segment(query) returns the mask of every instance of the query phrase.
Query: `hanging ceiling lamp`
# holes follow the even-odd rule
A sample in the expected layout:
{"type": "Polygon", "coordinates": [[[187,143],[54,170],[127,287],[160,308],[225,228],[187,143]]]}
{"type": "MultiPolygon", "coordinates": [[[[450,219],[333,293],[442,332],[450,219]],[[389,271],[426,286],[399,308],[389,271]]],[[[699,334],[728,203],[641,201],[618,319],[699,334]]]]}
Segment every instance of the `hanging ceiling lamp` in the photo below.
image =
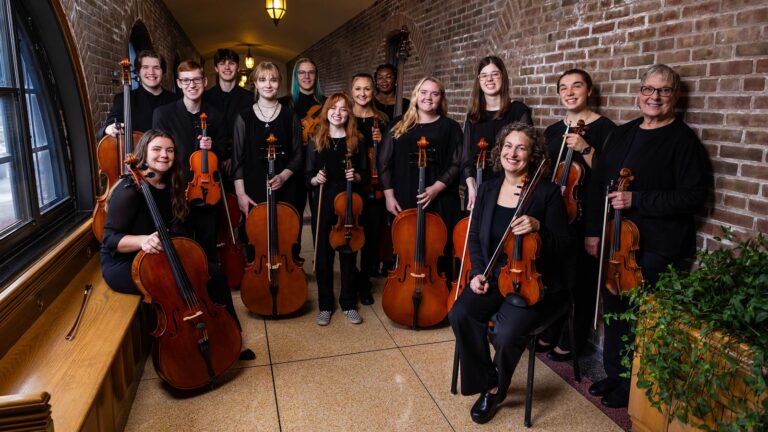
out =
{"type": "Polygon", "coordinates": [[[248,47],[248,52],[244,60],[246,69],[250,70],[254,68],[255,66],[255,60],[251,53],[250,44],[248,47]]]}
{"type": "Polygon", "coordinates": [[[273,21],[276,27],[279,22],[284,16],[286,12],[287,8],[287,0],[266,0],[266,10],[268,14],[273,21]]]}

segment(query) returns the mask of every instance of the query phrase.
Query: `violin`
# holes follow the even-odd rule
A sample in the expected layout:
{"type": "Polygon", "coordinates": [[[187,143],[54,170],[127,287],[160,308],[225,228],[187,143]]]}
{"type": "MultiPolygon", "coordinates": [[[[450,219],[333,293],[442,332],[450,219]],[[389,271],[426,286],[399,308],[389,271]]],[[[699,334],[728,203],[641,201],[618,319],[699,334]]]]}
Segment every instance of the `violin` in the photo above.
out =
{"type": "MultiPolygon", "coordinates": [[[[573,160],[573,156],[574,152],[573,148],[568,148],[566,154],[564,161],[559,163],[552,177],[552,181],[559,186],[563,197],[569,223],[573,223],[580,218],[582,213],[580,191],[583,181],[585,173],[584,167],[578,162],[573,160]]],[[[587,127],[583,119],[577,121],[577,126],[573,128],[568,123],[565,134],[566,136],[569,132],[584,136],[587,130],[587,127]]],[[[566,137],[564,137],[562,143],[558,160],[565,147],[566,137]]]]}
{"type": "Polygon", "coordinates": [[[302,127],[302,139],[304,144],[306,145],[311,135],[313,135],[316,128],[319,124],[321,120],[320,117],[322,106],[320,104],[311,106],[305,115],[306,116],[299,121],[302,127]]]}
{"type": "Polygon", "coordinates": [[[224,204],[218,214],[218,218],[217,227],[218,227],[216,248],[217,260],[222,269],[226,275],[229,288],[233,290],[238,288],[243,277],[245,269],[246,261],[243,245],[236,234],[236,228],[240,225],[242,218],[242,214],[238,206],[237,197],[233,194],[228,192],[223,194],[222,201],[224,204]]]}
{"type": "MultiPolygon", "coordinates": [[[[215,154],[205,149],[200,149],[191,154],[189,160],[190,169],[194,174],[193,178],[188,184],[186,191],[187,200],[191,205],[200,206],[217,204],[221,198],[222,194],[218,170],[218,160],[215,154]]],[[[201,134],[203,138],[207,137],[207,114],[201,112],[200,117],[201,134]]]]}
{"type": "Polygon", "coordinates": [[[410,33],[406,25],[403,25],[400,31],[400,43],[398,49],[398,68],[400,69],[397,74],[395,97],[395,104],[393,114],[393,119],[403,114],[403,96],[404,66],[410,54],[410,42],[409,37],[410,33]]]}
{"type": "MultiPolygon", "coordinates": [[[[448,293],[445,276],[437,271],[437,258],[442,255],[447,238],[446,226],[438,215],[425,211],[422,204],[418,204],[417,208],[404,210],[396,216],[392,225],[392,233],[394,252],[398,256],[397,265],[389,274],[383,289],[382,304],[385,314],[394,322],[415,329],[432,326],[441,322],[447,315],[447,303],[448,293]]],[[[419,195],[425,192],[425,172],[427,165],[427,149],[429,143],[424,136],[418,142],[419,195]]]]}
{"type": "Polygon", "coordinates": [[[140,189],[149,209],[164,252],[157,254],[147,254],[140,250],[133,261],[131,275],[137,287],[144,297],[144,302],[154,304],[158,323],[152,334],[157,340],[153,347],[153,361],[159,376],[171,386],[178,389],[195,389],[208,386],[238,360],[242,342],[238,324],[222,305],[212,303],[207,291],[208,271],[207,259],[200,245],[188,238],[171,238],[144,176],[137,166],[138,159],[130,153],[126,158],[134,184],[140,189]]]}
{"type": "Polygon", "coordinates": [[[301,226],[298,212],[292,205],[282,202],[277,202],[275,194],[269,182],[275,175],[275,162],[277,154],[276,138],[271,132],[267,139],[267,160],[268,164],[267,199],[266,203],[260,203],[251,209],[246,220],[246,234],[255,251],[254,260],[247,264],[241,284],[241,298],[248,310],[261,315],[276,316],[288,314],[296,311],[304,305],[307,297],[307,282],[303,269],[293,259],[292,246],[296,239],[301,226]]]}
{"type": "MultiPolygon", "coordinates": [[[[608,217],[609,200],[607,196],[614,188],[615,183],[611,182],[607,188],[606,195],[603,230],[604,234],[600,256],[600,264],[598,278],[598,303],[600,292],[600,285],[603,280],[604,261],[607,267],[604,283],[609,292],[616,296],[640,285],[643,281],[641,270],[636,261],[636,253],[639,248],[640,235],[637,226],[630,220],[622,216],[622,209],[613,209],[613,221],[609,225],[608,217]],[[605,256],[605,245],[609,246],[607,260],[605,256]]],[[[615,190],[620,192],[627,191],[634,178],[629,168],[621,168],[615,190]]],[[[597,310],[595,316],[595,327],[597,320],[597,310]]]]}
{"type": "Polygon", "coordinates": [[[122,174],[126,172],[123,162],[127,154],[129,154],[144,134],[140,132],[133,132],[131,118],[131,72],[130,61],[126,58],[120,62],[121,68],[121,79],[123,87],[123,101],[124,125],[118,128],[119,132],[116,138],[106,134],[98,143],[97,150],[100,183],[104,186],[104,193],[96,197],[96,204],[92,213],[93,217],[92,228],[94,235],[100,243],[103,239],[103,230],[107,216],[107,203],[110,191],[122,174]],[[132,140],[125,139],[132,136],[132,140]]]}
{"type": "MultiPolygon", "coordinates": [[[[383,198],[383,193],[378,186],[379,182],[377,164],[377,157],[379,141],[374,139],[371,146],[368,150],[368,160],[371,168],[370,190],[369,195],[369,199],[379,199],[383,198]]],[[[379,118],[378,113],[374,112],[372,130],[379,130],[379,118]]]]}
{"type": "MultiPolygon", "coordinates": [[[[471,270],[471,264],[467,243],[473,209],[470,213],[470,215],[459,220],[454,228],[452,237],[454,248],[455,257],[461,261],[458,278],[451,282],[451,290],[448,299],[448,311],[452,308],[453,303],[457,300],[465,286],[469,285],[469,274],[471,270]]],[[[475,163],[476,173],[476,186],[479,187],[483,180],[483,173],[487,164],[487,149],[489,145],[485,139],[481,137],[477,145],[480,150],[477,155],[475,163]]]]}
{"type": "MultiPolygon", "coordinates": [[[[520,307],[527,307],[535,304],[543,298],[544,292],[544,287],[541,275],[536,269],[535,262],[538,258],[541,246],[541,238],[537,232],[532,232],[522,235],[512,235],[511,223],[507,227],[502,239],[496,248],[483,274],[484,280],[489,280],[503,249],[508,259],[506,264],[502,267],[498,279],[498,287],[503,297],[512,296],[511,303],[520,307]]],[[[513,221],[524,214],[523,210],[529,201],[540,179],[547,162],[545,159],[539,166],[532,179],[528,175],[524,175],[520,198],[512,220],[513,221]]]]}
{"type": "MultiPolygon", "coordinates": [[[[364,232],[358,221],[363,208],[363,202],[361,197],[352,191],[352,180],[346,180],[346,192],[338,193],[334,199],[333,205],[335,213],[338,217],[337,223],[331,230],[329,234],[329,242],[331,247],[335,250],[343,247],[355,252],[361,249],[365,242],[365,237],[364,232]]],[[[352,169],[352,154],[348,151],[346,155],[345,166],[346,170],[352,169]]]]}

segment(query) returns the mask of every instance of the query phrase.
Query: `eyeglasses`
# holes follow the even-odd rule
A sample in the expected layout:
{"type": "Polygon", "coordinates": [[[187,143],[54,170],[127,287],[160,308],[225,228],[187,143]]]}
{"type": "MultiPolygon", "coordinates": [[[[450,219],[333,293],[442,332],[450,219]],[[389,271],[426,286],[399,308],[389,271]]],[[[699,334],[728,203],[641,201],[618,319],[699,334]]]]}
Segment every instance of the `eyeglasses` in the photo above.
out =
{"type": "Polygon", "coordinates": [[[646,86],[644,85],[640,87],[640,93],[645,96],[651,96],[658,91],[660,97],[669,97],[673,94],[674,90],[672,87],[667,87],[657,88],[650,86],[646,86]]]}
{"type": "Polygon", "coordinates": [[[312,70],[313,71],[300,70],[298,72],[297,70],[297,75],[302,76],[314,76],[316,75],[316,71],[312,70]]]}
{"type": "Polygon", "coordinates": [[[195,78],[184,78],[178,79],[178,80],[183,87],[187,87],[192,83],[196,84],[194,85],[201,85],[204,79],[203,77],[197,77],[195,78]]]}
{"type": "Polygon", "coordinates": [[[478,75],[479,80],[484,82],[492,79],[495,80],[500,78],[501,76],[501,72],[497,71],[493,71],[495,72],[487,73],[483,73],[478,75]]]}

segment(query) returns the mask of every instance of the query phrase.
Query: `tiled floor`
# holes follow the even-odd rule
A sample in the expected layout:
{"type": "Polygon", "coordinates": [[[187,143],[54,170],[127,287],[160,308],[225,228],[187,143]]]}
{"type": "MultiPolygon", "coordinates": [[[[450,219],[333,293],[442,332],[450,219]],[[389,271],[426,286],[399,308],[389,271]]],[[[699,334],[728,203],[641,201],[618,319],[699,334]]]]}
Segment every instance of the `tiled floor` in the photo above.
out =
{"type": "MultiPolygon", "coordinates": [[[[528,430],[523,425],[526,354],[519,365],[507,398],[490,424],[479,426],[471,422],[468,411],[476,398],[450,395],[449,388],[454,339],[449,326],[415,331],[393,324],[380,308],[383,279],[374,279],[375,305],[359,307],[364,323],[352,326],[337,308],[328,327],[319,327],[314,322],[317,311],[317,292],[314,278],[310,276],[309,299],[302,313],[290,319],[265,319],[247,312],[236,291],[233,296],[244,330],[244,343],[258,355],[255,361],[238,363],[213,390],[183,397],[171,393],[157,376],[149,360],[126,427],[127,431],[348,431],[400,431],[528,430]]],[[[533,429],[545,431],[620,431],[619,427],[537,359],[533,412],[533,429]]],[[[303,252],[308,258],[304,271],[311,273],[311,252],[303,252]]],[[[304,251],[311,251],[310,235],[304,235],[304,251]]]]}

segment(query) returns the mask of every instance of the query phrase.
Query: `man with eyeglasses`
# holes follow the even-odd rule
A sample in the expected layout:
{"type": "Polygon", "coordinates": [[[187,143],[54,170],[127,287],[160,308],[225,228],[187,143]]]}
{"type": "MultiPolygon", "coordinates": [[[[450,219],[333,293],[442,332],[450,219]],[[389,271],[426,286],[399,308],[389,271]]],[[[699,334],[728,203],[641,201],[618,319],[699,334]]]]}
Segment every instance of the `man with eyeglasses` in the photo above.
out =
{"type": "MultiPolygon", "coordinates": [[[[376,69],[374,76],[376,89],[374,103],[377,109],[387,114],[391,122],[394,118],[394,112],[396,101],[396,91],[397,71],[394,65],[388,63],[379,65],[376,69]]],[[[410,100],[402,97],[402,113],[406,112],[410,105],[410,100]]]]}
{"type": "MultiPolygon", "coordinates": [[[[622,210],[622,216],[635,224],[639,232],[639,247],[636,258],[644,280],[650,287],[654,286],[662,272],[671,264],[678,269],[689,269],[694,257],[696,244],[696,228],[694,217],[702,208],[706,199],[710,175],[706,153],[699,139],[691,128],[674,112],[680,89],[680,76],[669,66],[658,64],[650,67],[642,77],[637,98],[642,117],[615,128],[608,138],[594,165],[593,177],[588,187],[585,203],[585,247],[590,255],[598,257],[602,234],[604,201],[608,200],[613,209],[622,210]],[[616,181],[622,168],[629,168],[634,178],[627,191],[612,191],[605,195],[606,188],[612,181],[616,181]]],[[[611,320],[605,324],[603,362],[607,378],[593,384],[588,391],[595,396],[601,396],[603,405],[613,408],[627,407],[631,381],[621,375],[629,371],[621,365],[623,338],[635,340],[626,321],[611,320]]],[[[626,299],[605,288],[602,293],[604,314],[620,314],[628,309],[626,299]]],[[[611,240],[603,238],[602,242],[607,244],[611,240]]]]}
{"type": "MultiPolygon", "coordinates": [[[[227,149],[226,153],[231,155],[232,141],[232,136],[235,120],[240,112],[250,108],[254,102],[254,93],[238,85],[239,55],[231,49],[218,49],[214,56],[214,69],[217,74],[217,83],[205,92],[203,98],[209,103],[224,114],[224,130],[226,137],[224,141],[218,144],[227,149]]],[[[225,175],[229,176],[229,160],[220,161],[220,167],[225,175]]]]}
{"type": "MultiPolygon", "coordinates": [[[[180,162],[189,182],[193,177],[189,164],[189,156],[198,149],[212,150],[221,162],[227,160],[231,157],[220,144],[226,140],[224,114],[202,99],[207,82],[202,66],[193,60],[182,61],[177,70],[177,84],[182,90],[184,98],[156,109],[153,116],[153,127],[164,131],[172,136],[177,148],[176,159],[180,162]],[[201,112],[207,114],[207,137],[202,137],[200,116],[201,112]]],[[[195,239],[203,248],[207,256],[214,256],[216,243],[216,206],[191,205],[192,228],[195,239]]]]}
{"type": "MultiPolygon", "coordinates": [[[[133,130],[143,132],[151,129],[153,112],[158,107],[173,102],[178,98],[176,94],[162,88],[162,79],[166,69],[166,64],[163,58],[154,51],[146,50],[140,52],[135,61],[135,69],[138,73],[140,86],[131,91],[131,121],[133,130]]],[[[112,107],[107,117],[104,128],[98,134],[99,138],[105,135],[116,137],[118,133],[117,123],[122,123],[124,119],[124,96],[122,92],[114,96],[112,107]]]]}

